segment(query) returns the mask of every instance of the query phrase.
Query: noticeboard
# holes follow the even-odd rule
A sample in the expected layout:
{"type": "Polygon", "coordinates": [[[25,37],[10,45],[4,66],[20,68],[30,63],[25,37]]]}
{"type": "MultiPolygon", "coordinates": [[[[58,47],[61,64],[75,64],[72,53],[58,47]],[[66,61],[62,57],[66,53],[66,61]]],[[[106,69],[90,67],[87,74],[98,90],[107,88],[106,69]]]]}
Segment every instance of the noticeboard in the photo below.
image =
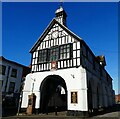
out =
{"type": "Polygon", "coordinates": [[[77,104],[78,102],[78,92],[71,92],[71,103],[77,104]]]}

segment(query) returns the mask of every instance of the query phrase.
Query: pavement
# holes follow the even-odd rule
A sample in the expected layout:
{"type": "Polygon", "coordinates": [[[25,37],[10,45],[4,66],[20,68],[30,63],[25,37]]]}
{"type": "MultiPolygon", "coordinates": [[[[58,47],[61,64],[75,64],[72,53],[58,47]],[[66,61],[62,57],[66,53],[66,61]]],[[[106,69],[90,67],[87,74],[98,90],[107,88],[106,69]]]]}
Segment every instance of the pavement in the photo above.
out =
{"type": "MultiPolygon", "coordinates": [[[[56,116],[55,113],[55,112],[48,113],[48,115],[46,114],[36,114],[28,115],[24,113],[19,113],[19,115],[17,115],[14,113],[13,114],[9,112],[10,113],[1,118],[2,119],[29,119],[27,118],[32,119],[120,119],[120,104],[115,106],[111,108],[110,108],[105,111],[102,111],[97,114],[92,116],[93,117],[86,117],[88,118],[83,117],[67,116],[66,115],[66,111],[59,112],[58,111],[56,116]]],[[[14,112],[16,111],[12,111],[14,112]]]]}
{"type": "Polygon", "coordinates": [[[28,115],[24,115],[26,114],[22,115],[24,114],[20,115],[22,114],[18,115],[10,116],[6,117],[2,117],[2,119],[120,119],[120,112],[112,112],[104,114],[102,114],[95,116],[87,118],[83,117],[85,118],[80,117],[68,116],[66,116],[66,112],[58,112],[58,114],[56,115],[53,113],[49,113],[48,115],[44,114],[34,115],[36,114],[28,115]]]}
{"type": "Polygon", "coordinates": [[[119,119],[120,119],[120,112],[109,112],[111,113],[107,113],[102,115],[95,116],[98,117],[111,117],[111,118],[115,117],[119,117],[119,119]]]}

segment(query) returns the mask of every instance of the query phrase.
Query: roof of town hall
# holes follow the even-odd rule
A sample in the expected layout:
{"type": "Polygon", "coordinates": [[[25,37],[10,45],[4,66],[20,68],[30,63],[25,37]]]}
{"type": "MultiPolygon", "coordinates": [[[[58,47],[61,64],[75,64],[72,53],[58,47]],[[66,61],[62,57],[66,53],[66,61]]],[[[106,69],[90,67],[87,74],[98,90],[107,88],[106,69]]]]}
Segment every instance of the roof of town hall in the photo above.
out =
{"type": "Polygon", "coordinates": [[[43,32],[36,42],[33,46],[30,51],[30,53],[34,52],[36,49],[40,44],[50,30],[55,23],[56,23],[67,32],[72,36],[75,38],[77,39],[75,40],[83,41],[82,38],[81,38],[77,35],[74,33],[68,28],[64,25],[60,23],[59,23],[54,17],[50,23],[49,23],[47,27],[43,32]]]}

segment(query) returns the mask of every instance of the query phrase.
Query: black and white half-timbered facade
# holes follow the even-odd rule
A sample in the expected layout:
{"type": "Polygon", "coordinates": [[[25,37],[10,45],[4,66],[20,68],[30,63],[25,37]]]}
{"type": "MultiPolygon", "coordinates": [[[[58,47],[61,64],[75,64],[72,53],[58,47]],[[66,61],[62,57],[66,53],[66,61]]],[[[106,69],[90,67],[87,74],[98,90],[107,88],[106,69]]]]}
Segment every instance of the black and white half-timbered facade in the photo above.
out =
{"type": "Polygon", "coordinates": [[[112,85],[112,79],[105,69],[106,62],[104,56],[98,56],[96,57],[86,43],[79,37],[67,28],[66,23],[66,19],[67,15],[61,5],[60,8],[56,10],[55,14],[55,18],[53,19],[35,44],[30,51],[32,55],[31,63],[32,67],[31,73],[26,76],[25,86],[24,87],[22,101],[21,108],[28,108],[28,96],[33,92],[36,96],[35,109],[39,111],[39,113],[43,113],[48,112],[56,107],[60,110],[67,110],[67,115],[85,115],[97,109],[112,106],[114,103],[114,91],[112,85]]]}

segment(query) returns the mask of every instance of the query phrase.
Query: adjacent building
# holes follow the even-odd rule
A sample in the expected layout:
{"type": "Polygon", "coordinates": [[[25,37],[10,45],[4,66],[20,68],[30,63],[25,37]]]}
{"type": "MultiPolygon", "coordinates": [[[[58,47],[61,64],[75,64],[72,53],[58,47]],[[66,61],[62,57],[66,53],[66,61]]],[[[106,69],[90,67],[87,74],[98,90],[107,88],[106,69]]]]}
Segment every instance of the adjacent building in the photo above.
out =
{"type": "Polygon", "coordinates": [[[6,99],[10,99],[5,103],[13,103],[8,101],[12,100],[11,101],[13,100],[11,99],[15,99],[14,102],[16,99],[16,105],[19,98],[20,91],[22,79],[29,73],[30,73],[30,68],[10,60],[6,59],[2,56],[0,58],[0,76],[1,90],[4,102],[5,100],[6,99]]]}
{"type": "Polygon", "coordinates": [[[120,94],[116,95],[115,94],[115,99],[116,103],[120,103],[120,94]]]}
{"type": "Polygon", "coordinates": [[[56,10],[55,15],[56,15],[49,24],[38,40],[33,46],[30,51],[32,58],[31,60],[32,72],[26,76],[25,84],[23,92],[22,103],[21,108],[25,109],[28,107],[29,101],[28,97],[33,93],[36,95],[35,109],[40,113],[44,113],[53,109],[57,107],[58,110],[62,109],[67,110],[67,115],[76,115],[74,116],[80,115],[84,116],[91,112],[100,108],[108,107],[114,105],[115,100],[115,96],[112,84],[112,78],[105,69],[106,63],[104,55],[99,56],[95,56],[89,46],[78,36],[74,33],[67,27],[66,22],[67,15],[65,11],[61,5],[60,8],[56,10]]]}

